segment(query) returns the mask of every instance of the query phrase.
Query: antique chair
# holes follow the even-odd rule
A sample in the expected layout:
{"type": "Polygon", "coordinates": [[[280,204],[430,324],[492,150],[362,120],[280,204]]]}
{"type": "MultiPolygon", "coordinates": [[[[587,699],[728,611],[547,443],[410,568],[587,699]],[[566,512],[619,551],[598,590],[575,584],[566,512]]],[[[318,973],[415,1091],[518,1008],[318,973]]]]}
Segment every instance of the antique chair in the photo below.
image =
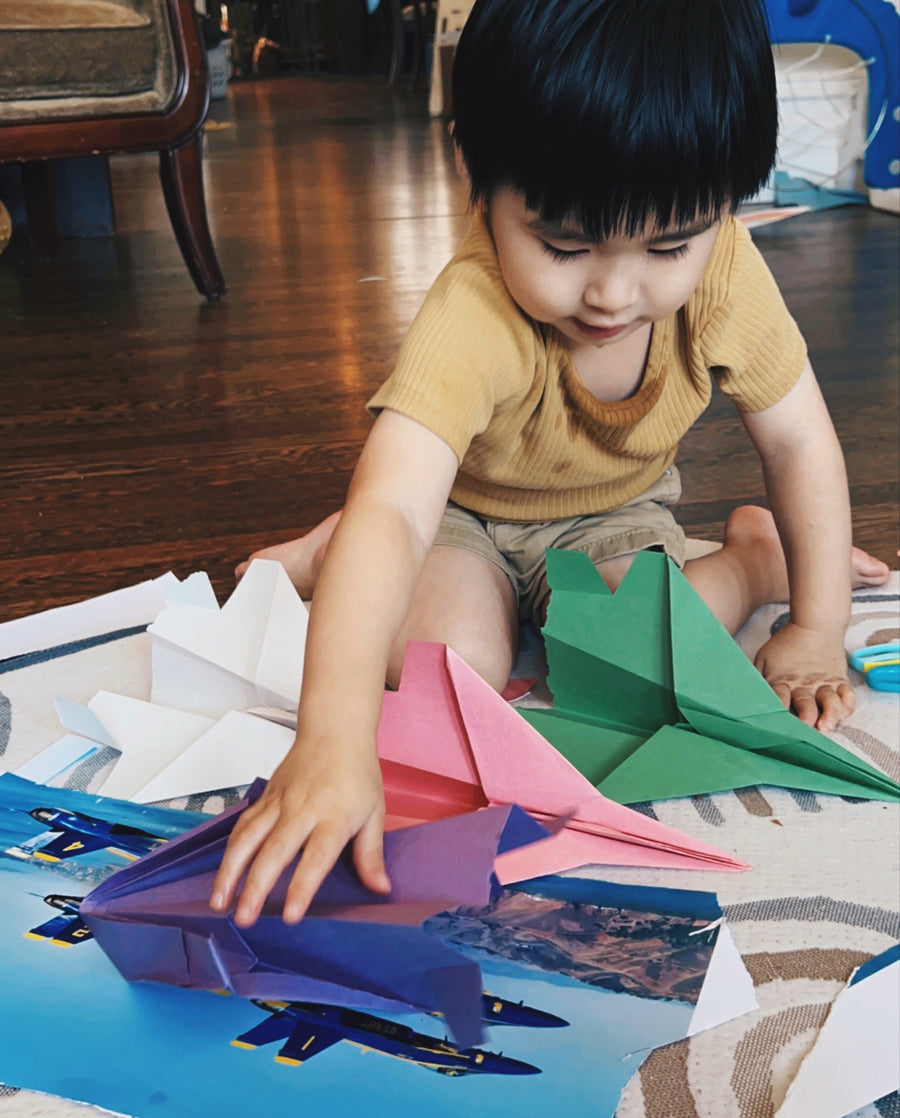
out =
{"type": "Polygon", "coordinates": [[[226,289],[208,228],[202,180],[202,125],[209,101],[206,58],[191,0],[0,0],[0,162],[21,162],[28,225],[42,233],[44,251],[53,251],[52,160],[65,157],[150,151],[159,151],[161,180],[168,213],[184,260],[197,289],[209,298],[218,298],[226,289]]]}

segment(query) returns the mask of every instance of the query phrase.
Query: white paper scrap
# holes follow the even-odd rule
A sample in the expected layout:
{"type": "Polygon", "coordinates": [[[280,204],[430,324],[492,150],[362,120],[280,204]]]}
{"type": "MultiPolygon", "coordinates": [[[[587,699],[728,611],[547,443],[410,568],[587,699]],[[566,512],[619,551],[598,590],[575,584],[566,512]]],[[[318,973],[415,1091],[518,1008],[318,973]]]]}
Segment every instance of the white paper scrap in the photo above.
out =
{"type": "Polygon", "coordinates": [[[80,602],[52,609],[18,619],[0,623],[0,660],[40,651],[126,629],[147,625],[154,620],[165,604],[168,591],[177,586],[179,580],[169,572],[157,578],[80,602]]]}
{"type": "Polygon", "coordinates": [[[804,1059],[774,1118],[839,1118],[900,1089],[900,950],[894,948],[881,957],[893,960],[856,982],[856,974],[870,967],[872,961],[856,972],[850,983],[837,997],[813,1047],[804,1059]]]}
{"type": "Polygon", "coordinates": [[[723,919],[719,926],[717,939],[700,995],[692,1016],[687,1035],[691,1036],[757,1009],[758,1005],[752,980],[737,949],[727,923],[723,919]]]}

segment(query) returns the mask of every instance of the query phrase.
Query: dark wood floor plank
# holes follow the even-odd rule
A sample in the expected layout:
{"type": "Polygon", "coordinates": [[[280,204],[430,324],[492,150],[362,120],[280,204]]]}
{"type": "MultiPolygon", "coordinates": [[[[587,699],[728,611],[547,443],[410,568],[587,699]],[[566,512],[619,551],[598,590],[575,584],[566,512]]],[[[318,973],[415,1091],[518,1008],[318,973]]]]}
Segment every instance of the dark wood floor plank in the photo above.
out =
{"type": "MultiPolygon", "coordinates": [[[[153,157],[126,157],[111,163],[119,233],[115,238],[63,242],[60,257],[41,261],[19,237],[0,259],[0,621],[96,594],[167,571],[209,570],[221,596],[230,589],[233,565],[259,545],[291,537],[338,507],[369,424],[363,403],[389,372],[406,328],[467,226],[465,189],[455,174],[444,122],[428,120],[423,97],[370,81],[292,78],[235,85],[213,112],[230,127],[207,132],[205,165],[210,221],[230,293],[216,306],[198,302],[169,227],[153,157]]],[[[804,333],[847,456],[857,542],[897,565],[899,344],[897,310],[900,221],[866,207],[844,207],[783,222],[757,233],[758,241],[804,333]]],[[[680,517],[692,535],[716,538],[735,504],[765,499],[759,463],[729,403],[720,395],[684,441],[679,458],[685,485],[680,517]]]]}

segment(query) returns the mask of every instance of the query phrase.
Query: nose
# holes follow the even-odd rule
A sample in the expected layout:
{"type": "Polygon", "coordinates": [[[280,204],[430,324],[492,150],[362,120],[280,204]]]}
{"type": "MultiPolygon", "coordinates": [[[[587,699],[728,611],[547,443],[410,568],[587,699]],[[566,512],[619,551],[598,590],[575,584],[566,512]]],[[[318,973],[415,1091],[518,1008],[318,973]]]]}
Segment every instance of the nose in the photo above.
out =
{"type": "Polygon", "coordinates": [[[593,274],[584,289],[583,298],[585,305],[595,312],[599,312],[612,317],[631,308],[636,303],[639,286],[639,279],[635,268],[628,263],[619,261],[614,264],[608,263],[593,274]]]}

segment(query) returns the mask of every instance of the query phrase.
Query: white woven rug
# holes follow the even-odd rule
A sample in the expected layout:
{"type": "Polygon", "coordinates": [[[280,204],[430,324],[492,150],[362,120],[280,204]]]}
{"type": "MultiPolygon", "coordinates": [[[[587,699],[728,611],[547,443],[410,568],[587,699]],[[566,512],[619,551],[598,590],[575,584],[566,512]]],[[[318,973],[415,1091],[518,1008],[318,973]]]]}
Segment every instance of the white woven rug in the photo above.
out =
{"type": "MultiPolygon", "coordinates": [[[[694,1038],[654,1052],[627,1086],[617,1118],[772,1118],[800,1061],[812,1045],[832,1003],[856,966],[900,940],[900,813],[897,806],[764,788],[643,805],[641,809],[680,829],[730,851],[755,867],[747,874],[596,869],[598,878],[717,892],[738,946],[755,983],[761,1010],[694,1038]]],[[[13,769],[61,736],[51,700],[56,693],[84,703],[100,688],[146,698],[149,692],[149,639],[135,635],[49,660],[41,660],[0,674],[0,765],[13,769]]],[[[896,779],[900,776],[900,697],[859,688],[857,710],[834,738],[896,779]]],[[[887,587],[856,593],[847,649],[900,637],[900,575],[895,573],[887,587]]],[[[104,1113],[95,1108],[0,1086],[0,1118],[87,1118],[104,1113]]],[[[785,606],[770,606],[760,610],[740,636],[741,645],[751,654],[785,615],[785,606]]],[[[900,1098],[895,1094],[858,1112],[859,1118],[900,1118],[900,1098]]],[[[177,805],[219,810],[224,797],[198,797],[199,801],[177,805]]],[[[86,1044],[85,1060],[103,1059],[86,1044]]],[[[77,783],[82,787],[92,774],[84,770],[77,783]]]]}

